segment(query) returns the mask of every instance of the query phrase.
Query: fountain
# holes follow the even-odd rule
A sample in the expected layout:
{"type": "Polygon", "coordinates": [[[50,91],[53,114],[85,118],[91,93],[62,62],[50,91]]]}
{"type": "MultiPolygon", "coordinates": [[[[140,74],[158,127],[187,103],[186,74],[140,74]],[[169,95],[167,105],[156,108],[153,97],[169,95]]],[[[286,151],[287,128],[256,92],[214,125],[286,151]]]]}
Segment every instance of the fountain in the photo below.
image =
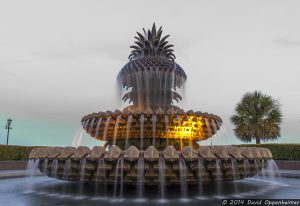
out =
{"type": "MultiPolygon", "coordinates": [[[[157,30],[155,24],[150,31],[143,30],[143,34],[137,32],[136,40],[129,57],[129,61],[121,70],[117,78],[120,86],[120,90],[124,93],[122,100],[133,103],[122,110],[108,111],[89,114],[81,119],[83,129],[92,137],[98,140],[107,141],[103,146],[96,146],[91,149],[87,147],[57,147],[37,148],[32,150],[29,156],[29,160],[38,160],[38,167],[41,172],[51,177],[63,180],[94,183],[98,186],[110,186],[114,188],[114,197],[123,197],[123,186],[136,185],[139,198],[144,196],[144,188],[153,185],[158,186],[162,199],[165,195],[165,186],[176,185],[181,188],[182,199],[186,197],[188,192],[188,186],[195,185],[199,187],[200,194],[202,194],[202,183],[213,181],[219,182],[229,180],[237,180],[253,176],[260,172],[268,161],[273,160],[270,150],[262,148],[223,146],[200,146],[199,141],[207,139],[215,135],[222,125],[222,120],[219,116],[203,112],[190,110],[185,111],[173,104],[182,100],[180,93],[185,83],[187,77],[183,69],[176,63],[171,44],[166,41],[168,35],[163,37],[161,27],[157,30]]],[[[223,189],[218,187],[219,192],[223,189]]]]}

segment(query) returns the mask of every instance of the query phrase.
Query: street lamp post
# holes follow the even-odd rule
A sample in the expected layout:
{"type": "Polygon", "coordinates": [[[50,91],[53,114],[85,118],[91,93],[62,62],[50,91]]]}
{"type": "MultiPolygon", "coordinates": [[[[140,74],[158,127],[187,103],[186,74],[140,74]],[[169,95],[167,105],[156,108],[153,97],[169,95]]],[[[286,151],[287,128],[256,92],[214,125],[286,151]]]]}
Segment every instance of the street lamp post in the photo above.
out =
{"type": "Polygon", "coordinates": [[[10,117],[8,120],[7,118],[7,123],[5,129],[7,129],[7,138],[6,145],[8,145],[9,136],[9,132],[11,128],[12,130],[11,124],[12,120],[10,117]]]}

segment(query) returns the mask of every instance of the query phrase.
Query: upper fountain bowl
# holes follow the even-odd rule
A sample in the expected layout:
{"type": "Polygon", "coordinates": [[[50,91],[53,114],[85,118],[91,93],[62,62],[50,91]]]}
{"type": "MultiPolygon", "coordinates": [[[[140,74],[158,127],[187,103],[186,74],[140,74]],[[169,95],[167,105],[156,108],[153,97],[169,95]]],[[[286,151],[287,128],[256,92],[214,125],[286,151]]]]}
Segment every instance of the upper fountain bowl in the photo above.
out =
{"type": "Polygon", "coordinates": [[[175,110],[169,109],[167,112],[160,109],[153,111],[149,108],[140,112],[139,109],[125,108],[122,113],[119,109],[114,112],[109,111],[90,114],[82,118],[82,124],[87,133],[96,139],[108,141],[110,145],[117,145],[122,148],[126,149],[130,145],[135,145],[141,149],[148,147],[150,145],[154,145],[161,149],[171,144],[176,148],[180,149],[184,146],[193,146],[196,141],[204,140],[210,137],[216,133],[220,127],[222,122],[221,118],[215,115],[201,112],[195,112],[191,110],[185,112],[182,110],[175,110]]]}

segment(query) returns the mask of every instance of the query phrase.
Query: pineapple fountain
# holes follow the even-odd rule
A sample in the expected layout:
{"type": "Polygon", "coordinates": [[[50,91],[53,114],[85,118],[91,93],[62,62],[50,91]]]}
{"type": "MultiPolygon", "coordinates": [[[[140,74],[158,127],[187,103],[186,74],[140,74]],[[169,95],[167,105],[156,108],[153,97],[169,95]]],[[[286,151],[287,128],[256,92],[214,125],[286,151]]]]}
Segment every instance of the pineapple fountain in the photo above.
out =
{"type": "Polygon", "coordinates": [[[121,70],[118,76],[118,81],[124,94],[122,100],[132,102],[132,104],[121,110],[94,113],[84,116],[81,121],[84,130],[92,137],[106,142],[103,146],[96,146],[91,149],[87,147],[58,147],[36,148],[31,151],[29,158],[39,168],[41,172],[51,177],[63,180],[95,183],[105,185],[111,185],[115,187],[126,185],[137,185],[140,191],[146,186],[157,185],[162,192],[164,185],[178,185],[184,194],[187,186],[202,184],[203,182],[237,180],[253,176],[260,172],[268,161],[272,159],[272,154],[268,149],[260,148],[225,146],[200,146],[198,142],[212,137],[220,128],[222,124],[222,119],[215,115],[192,110],[186,111],[174,105],[174,101],[179,102],[182,98],[179,93],[185,82],[187,77],[183,69],[176,63],[171,44],[166,41],[169,36],[162,36],[162,28],[156,29],[155,23],[150,31],[143,30],[143,34],[137,32],[136,41],[129,56],[129,61],[121,70]]]}

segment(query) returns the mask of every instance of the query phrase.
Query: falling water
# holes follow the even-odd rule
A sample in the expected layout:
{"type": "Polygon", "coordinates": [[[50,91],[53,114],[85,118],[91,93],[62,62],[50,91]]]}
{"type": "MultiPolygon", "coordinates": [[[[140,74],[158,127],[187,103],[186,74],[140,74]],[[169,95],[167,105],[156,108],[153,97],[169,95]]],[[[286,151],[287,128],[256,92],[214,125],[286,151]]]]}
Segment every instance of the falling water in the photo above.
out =
{"type": "Polygon", "coordinates": [[[168,116],[169,115],[165,114],[164,119],[166,127],[165,130],[167,139],[166,137],[167,144],[166,145],[167,147],[169,144],[168,131],[169,121],[168,116]]]}
{"type": "Polygon", "coordinates": [[[211,136],[212,134],[211,126],[207,118],[203,118],[205,119],[205,123],[207,128],[208,135],[211,136]]]}
{"type": "Polygon", "coordinates": [[[95,137],[98,137],[99,135],[99,131],[102,120],[102,116],[100,119],[99,117],[99,121],[98,119],[96,130],[95,137]]]}
{"type": "Polygon", "coordinates": [[[87,121],[86,123],[85,121],[84,126],[80,126],[80,127],[76,132],[73,138],[71,146],[73,147],[77,147],[81,145],[83,135],[85,124],[87,124],[87,121]]]}
{"type": "Polygon", "coordinates": [[[280,175],[278,167],[275,161],[273,159],[271,160],[267,160],[267,169],[268,173],[272,180],[277,179],[275,178],[280,178],[280,175]]]}
{"type": "Polygon", "coordinates": [[[159,161],[159,187],[160,197],[163,201],[165,197],[165,160],[163,156],[161,155],[160,154],[159,161]]]}
{"type": "Polygon", "coordinates": [[[141,67],[141,64],[138,63],[139,60],[132,62],[130,62],[129,67],[133,68],[130,73],[130,75],[121,72],[118,76],[119,84],[124,86],[131,85],[131,86],[125,88],[126,92],[131,87],[131,91],[135,96],[133,99],[129,98],[130,99],[129,103],[134,100],[134,104],[135,104],[141,109],[145,107],[147,108],[156,105],[161,105],[161,107],[164,111],[171,103],[172,99],[172,92],[177,93],[176,88],[177,85],[179,89],[185,83],[186,77],[181,75],[177,75],[175,70],[177,70],[177,66],[178,65],[174,64],[174,68],[167,72],[161,70],[157,67],[141,67]],[[137,70],[135,68],[141,68],[137,70]]]}
{"type": "Polygon", "coordinates": [[[259,164],[257,160],[258,159],[254,159],[254,164],[256,171],[257,174],[259,171],[259,165],[257,164],[259,164]]]}
{"type": "Polygon", "coordinates": [[[216,124],[214,120],[212,122],[213,132],[216,134],[218,130],[216,124]]]}
{"type": "Polygon", "coordinates": [[[124,160],[122,157],[121,162],[121,170],[120,185],[120,196],[122,200],[123,197],[123,170],[124,160]]]}
{"type": "MultiPolygon", "coordinates": [[[[162,87],[161,74],[159,70],[157,68],[156,74],[155,72],[156,76],[155,74],[155,80],[157,80],[158,86],[159,91],[162,91],[163,88],[162,87]]],[[[162,95],[160,95],[157,91],[156,96],[157,101],[161,103],[162,101],[162,95]]]]}
{"type": "Polygon", "coordinates": [[[47,172],[48,163],[48,159],[46,159],[48,158],[44,159],[43,164],[43,173],[46,174],[47,172]]]}
{"type": "Polygon", "coordinates": [[[30,181],[28,183],[27,188],[27,192],[32,192],[33,188],[33,187],[35,184],[35,179],[33,178],[35,174],[37,171],[39,164],[39,159],[35,159],[37,160],[28,160],[26,168],[26,172],[29,176],[30,177],[30,181]]]}
{"type": "Polygon", "coordinates": [[[124,160],[123,157],[119,157],[117,161],[115,172],[114,190],[113,195],[114,199],[118,198],[117,197],[117,188],[119,184],[120,192],[119,198],[122,199],[123,199],[123,164],[124,160]]]}
{"type": "Polygon", "coordinates": [[[218,124],[221,126],[222,126],[219,131],[221,137],[222,136],[228,136],[228,132],[225,125],[221,125],[220,121],[218,124]]]}
{"type": "MultiPolygon", "coordinates": [[[[63,175],[62,178],[64,180],[68,180],[71,172],[71,159],[67,159],[65,162],[63,175]]],[[[70,192],[70,189],[67,184],[63,184],[63,188],[62,189],[64,194],[66,194],[70,192]]]]}
{"type": "Polygon", "coordinates": [[[143,138],[144,140],[144,123],[145,119],[144,121],[144,116],[145,115],[141,114],[140,119],[140,150],[142,150],[144,145],[143,138]]]}
{"type": "Polygon", "coordinates": [[[237,179],[238,171],[237,163],[236,159],[231,159],[231,164],[232,168],[233,178],[235,181],[237,179]]]}
{"type": "Polygon", "coordinates": [[[214,135],[210,138],[211,142],[211,147],[213,144],[213,139],[215,139],[219,137],[221,132],[222,128],[218,130],[218,125],[219,127],[221,126],[220,123],[219,123],[216,121],[212,120],[212,125],[214,133],[214,135]]]}
{"type": "Polygon", "coordinates": [[[122,117],[121,115],[117,115],[119,116],[117,117],[114,129],[113,140],[113,145],[116,145],[117,135],[119,127],[119,124],[122,117]]]}
{"type": "Polygon", "coordinates": [[[249,160],[248,159],[244,159],[244,178],[247,178],[250,174],[250,169],[249,160]]]}
{"type": "Polygon", "coordinates": [[[88,129],[88,133],[91,133],[94,125],[95,119],[96,118],[93,118],[88,129]]]}
{"type": "Polygon", "coordinates": [[[165,81],[164,82],[163,97],[163,106],[165,107],[167,101],[167,97],[168,85],[168,81],[166,81],[169,75],[169,73],[168,75],[166,71],[165,73],[164,76],[165,81]]]}
{"type": "Polygon", "coordinates": [[[199,196],[202,197],[203,195],[203,188],[202,173],[204,169],[204,166],[203,161],[199,156],[198,161],[198,182],[199,196]]]}
{"type": "Polygon", "coordinates": [[[107,136],[107,131],[111,120],[111,116],[109,116],[106,120],[104,130],[104,132],[103,137],[105,141],[107,136]]]}
{"type": "Polygon", "coordinates": [[[52,168],[51,172],[51,176],[56,178],[57,176],[58,164],[58,160],[56,159],[55,158],[52,162],[51,168],[52,168]]]}
{"type": "Polygon", "coordinates": [[[31,159],[27,161],[27,164],[26,169],[29,173],[30,174],[33,168],[33,167],[35,160],[31,159]]]}
{"type": "Polygon", "coordinates": [[[263,158],[262,163],[262,168],[267,168],[268,167],[268,163],[266,159],[265,161],[263,158]]]}
{"type": "Polygon", "coordinates": [[[173,70],[171,74],[171,88],[174,88],[175,92],[176,90],[176,82],[175,73],[177,66],[178,65],[174,64],[173,70]]]}
{"type": "MultiPolygon", "coordinates": [[[[258,159],[256,162],[257,166],[258,166],[257,171],[261,173],[260,174],[263,180],[265,181],[268,175],[268,165],[267,163],[266,165],[264,160],[261,160],[261,163],[258,159]],[[259,166],[261,166],[261,170],[260,172],[259,168],[258,164],[262,164],[259,166]]],[[[270,175],[271,177],[272,175],[272,171],[270,175]]]]}
{"type": "Polygon", "coordinates": [[[64,168],[63,179],[68,179],[69,175],[71,171],[71,159],[67,159],[65,162],[64,168]]]}
{"type": "Polygon", "coordinates": [[[87,130],[89,123],[91,120],[89,119],[85,121],[83,125],[83,127],[86,131],[87,130]]]}
{"type": "Polygon", "coordinates": [[[138,163],[138,169],[137,167],[138,171],[138,197],[139,199],[143,199],[144,195],[144,158],[142,154],[139,156],[138,163]]]}
{"type": "Polygon", "coordinates": [[[153,114],[152,117],[152,139],[153,137],[152,141],[152,145],[155,145],[156,133],[156,123],[157,119],[155,114],[153,114]]]}
{"type": "Polygon", "coordinates": [[[237,184],[235,180],[237,180],[238,170],[237,163],[236,159],[231,159],[231,163],[233,178],[234,182],[233,180],[234,191],[235,195],[238,191],[237,190],[237,184]]]}
{"type": "MultiPolygon", "coordinates": [[[[179,115],[177,115],[178,125],[178,126],[182,126],[181,121],[181,119],[179,115]]],[[[180,138],[180,149],[184,148],[183,147],[183,140],[184,139],[180,138]]],[[[191,146],[191,145],[190,144],[190,146],[191,146]]]]}
{"type": "Polygon", "coordinates": [[[80,174],[79,183],[79,193],[80,197],[82,197],[84,192],[83,183],[84,185],[85,177],[85,173],[86,159],[84,158],[80,160],[80,169],[79,176],[80,174]]]}
{"type": "Polygon", "coordinates": [[[132,115],[129,115],[127,119],[126,132],[126,138],[125,145],[125,149],[127,149],[129,145],[128,144],[129,136],[131,127],[132,119],[132,115]]]}
{"type": "Polygon", "coordinates": [[[35,172],[36,172],[39,165],[39,159],[33,160],[34,159],[29,159],[31,160],[28,160],[26,168],[27,173],[31,176],[33,176],[35,172]]]}
{"type": "Polygon", "coordinates": [[[98,161],[98,165],[96,173],[96,177],[98,181],[97,182],[95,185],[95,195],[98,195],[99,186],[99,182],[100,183],[103,189],[103,195],[106,196],[106,177],[105,162],[103,158],[100,158],[98,161]]]}
{"type": "Polygon", "coordinates": [[[221,196],[223,192],[222,189],[222,174],[221,161],[220,159],[216,159],[216,178],[217,188],[218,198],[223,197],[221,196]]]}
{"type": "Polygon", "coordinates": [[[142,107],[142,98],[143,96],[140,91],[142,90],[142,80],[141,75],[142,77],[141,71],[136,72],[134,74],[135,82],[136,90],[138,91],[137,94],[137,98],[138,96],[137,100],[139,109],[143,108],[142,107]]]}
{"type": "MultiPolygon", "coordinates": [[[[151,76],[149,75],[143,75],[145,76],[144,78],[145,82],[144,80],[145,89],[146,88],[150,89],[151,88],[150,85],[150,80],[151,76]]],[[[146,101],[145,105],[147,109],[148,108],[150,107],[150,92],[146,92],[146,101]]],[[[152,73],[152,69],[151,68],[150,73],[152,73]]]]}
{"type": "Polygon", "coordinates": [[[187,184],[186,168],[186,164],[184,158],[180,156],[179,160],[179,164],[180,180],[180,187],[181,193],[181,197],[184,201],[187,197],[187,193],[188,191],[187,184]]]}
{"type": "Polygon", "coordinates": [[[84,158],[80,160],[80,181],[84,181],[85,175],[85,173],[86,159],[84,158]]]}

